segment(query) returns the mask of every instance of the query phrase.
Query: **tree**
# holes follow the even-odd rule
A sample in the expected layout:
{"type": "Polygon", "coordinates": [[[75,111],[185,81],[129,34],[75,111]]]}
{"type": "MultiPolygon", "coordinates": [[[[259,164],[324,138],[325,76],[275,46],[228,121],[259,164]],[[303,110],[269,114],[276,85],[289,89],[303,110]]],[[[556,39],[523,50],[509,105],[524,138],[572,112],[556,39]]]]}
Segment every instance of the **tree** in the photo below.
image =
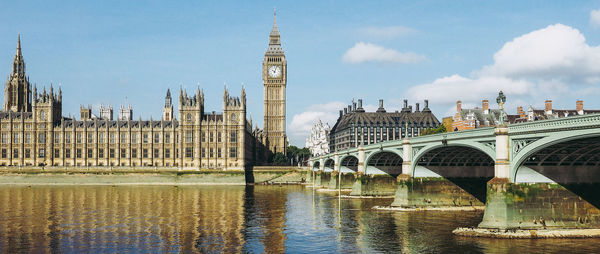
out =
{"type": "Polygon", "coordinates": [[[288,160],[286,156],[282,153],[281,152],[277,152],[273,157],[273,165],[281,166],[288,165],[288,160]]]}
{"type": "Polygon", "coordinates": [[[436,128],[435,129],[433,128],[425,129],[425,130],[421,132],[421,136],[434,134],[443,133],[447,132],[447,130],[443,124],[441,124],[436,128]]]}

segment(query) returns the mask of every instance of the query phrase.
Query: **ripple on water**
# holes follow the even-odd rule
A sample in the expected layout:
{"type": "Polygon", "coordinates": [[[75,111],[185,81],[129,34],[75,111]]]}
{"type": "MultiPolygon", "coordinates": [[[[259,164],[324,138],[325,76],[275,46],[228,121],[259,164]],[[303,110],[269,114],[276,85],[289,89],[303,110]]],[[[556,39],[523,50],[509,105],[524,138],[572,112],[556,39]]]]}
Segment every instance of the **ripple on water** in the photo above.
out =
{"type": "Polygon", "coordinates": [[[454,228],[476,226],[481,220],[482,212],[443,212],[435,211],[403,212],[371,210],[374,205],[390,205],[392,199],[339,199],[335,193],[318,192],[299,186],[189,186],[177,188],[162,186],[36,186],[31,187],[5,186],[0,188],[0,253],[25,252],[132,252],[155,253],[173,252],[234,253],[246,252],[251,253],[309,252],[320,253],[392,252],[415,253],[530,253],[569,252],[600,253],[600,239],[556,239],[514,240],[458,237],[451,234],[454,228]]]}

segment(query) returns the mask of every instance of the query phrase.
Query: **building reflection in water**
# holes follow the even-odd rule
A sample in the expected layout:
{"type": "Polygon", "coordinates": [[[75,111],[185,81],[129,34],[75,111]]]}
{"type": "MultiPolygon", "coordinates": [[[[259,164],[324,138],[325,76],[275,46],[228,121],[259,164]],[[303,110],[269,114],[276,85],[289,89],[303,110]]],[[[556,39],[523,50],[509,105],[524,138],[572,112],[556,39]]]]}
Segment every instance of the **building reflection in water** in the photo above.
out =
{"type": "Polygon", "coordinates": [[[399,253],[496,252],[502,253],[564,251],[578,250],[597,254],[600,250],[600,239],[585,239],[511,240],[461,238],[450,233],[456,227],[476,226],[481,220],[482,212],[396,212],[371,210],[372,206],[389,204],[392,200],[370,199],[338,199],[335,193],[316,193],[301,186],[191,186],[187,187],[157,186],[36,186],[32,187],[4,186],[0,188],[0,253],[25,252],[29,253],[62,252],[122,252],[254,253],[311,252],[364,253],[387,252],[399,253]]]}
{"type": "MultiPolygon", "coordinates": [[[[21,252],[56,252],[87,251],[118,252],[127,251],[148,252],[241,252],[245,242],[245,220],[253,215],[245,214],[247,203],[244,194],[244,187],[135,187],[81,186],[55,187],[0,187],[0,253],[21,252]]],[[[285,236],[280,232],[265,230],[266,240],[277,245],[273,248],[282,249],[285,236]]],[[[275,219],[267,215],[266,224],[272,224],[272,228],[281,228],[283,216],[275,219]]],[[[257,211],[269,211],[257,201],[254,205],[257,211]]],[[[271,202],[282,202],[280,199],[271,202]]]]}

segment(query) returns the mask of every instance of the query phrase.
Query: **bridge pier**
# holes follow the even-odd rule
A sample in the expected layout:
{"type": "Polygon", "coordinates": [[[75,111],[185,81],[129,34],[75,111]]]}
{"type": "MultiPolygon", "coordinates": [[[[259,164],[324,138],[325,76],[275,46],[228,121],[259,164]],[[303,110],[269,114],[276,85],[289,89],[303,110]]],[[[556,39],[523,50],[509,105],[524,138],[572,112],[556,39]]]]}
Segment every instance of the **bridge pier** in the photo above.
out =
{"type": "Polygon", "coordinates": [[[600,211],[595,207],[567,189],[555,183],[513,183],[505,179],[495,178],[488,183],[487,194],[488,195],[484,217],[478,227],[485,229],[567,229],[600,228],[600,211]]]}
{"type": "Polygon", "coordinates": [[[341,189],[349,189],[353,188],[353,186],[356,180],[355,173],[347,172],[339,172],[334,171],[333,173],[332,171],[331,177],[328,188],[331,189],[337,189],[341,187],[341,189]],[[339,180],[338,177],[342,177],[339,180]],[[341,179],[341,184],[340,182],[341,179]]]}
{"type": "Polygon", "coordinates": [[[483,206],[483,203],[472,195],[461,188],[451,181],[447,179],[439,177],[410,177],[404,174],[397,177],[398,185],[394,196],[394,200],[391,207],[414,208],[434,207],[438,208],[442,207],[475,206],[483,206]]]}
{"type": "Polygon", "coordinates": [[[384,174],[378,174],[370,175],[359,173],[356,174],[356,179],[352,187],[351,196],[392,196],[396,191],[397,185],[395,177],[390,175],[384,174]]]}

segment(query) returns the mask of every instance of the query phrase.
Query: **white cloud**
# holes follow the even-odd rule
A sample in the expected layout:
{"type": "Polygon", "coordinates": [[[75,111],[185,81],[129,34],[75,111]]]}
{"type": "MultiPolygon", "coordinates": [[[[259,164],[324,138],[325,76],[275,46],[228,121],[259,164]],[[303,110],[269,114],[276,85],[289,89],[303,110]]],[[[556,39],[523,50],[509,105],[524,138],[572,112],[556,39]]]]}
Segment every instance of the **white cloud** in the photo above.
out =
{"type": "Polygon", "coordinates": [[[600,28],[600,9],[596,10],[592,10],[590,13],[590,24],[595,27],[600,28]]]}
{"type": "Polygon", "coordinates": [[[560,24],[556,24],[519,36],[504,44],[502,48],[494,54],[494,63],[474,71],[471,77],[465,77],[457,74],[437,79],[432,82],[415,86],[408,90],[409,95],[417,99],[430,99],[433,103],[442,104],[443,108],[449,108],[458,100],[476,105],[480,105],[482,99],[488,99],[493,102],[501,89],[508,97],[510,102],[509,107],[517,106],[512,104],[517,102],[521,103],[526,102],[533,104],[546,99],[558,99],[565,96],[580,96],[585,91],[600,92],[600,90],[589,88],[600,83],[600,46],[588,46],[583,35],[576,29],[560,24]]]}
{"type": "Polygon", "coordinates": [[[411,34],[417,32],[413,29],[408,27],[400,26],[389,26],[385,27],[370,27],[358,28],[358,32],[363,35],[369,37],[388,39],[393,38],[400,36],[411,34]]]}
{"type": "Polygon", "coordinates": [[[494,55],[494,64],[483,68],[481,75],[494,75],[518,78],[528,77],[543,78],[561,78],[571,80],[578,80],[585,81],[600,79],[600,47],[593,47],[587,44],[583,35],[576,29],[560,24],[556,24],[518,37],[507,43],[494,55]]]}
{"type": "Polygon", "coordinates": [[[426,60],[426,57],[412,52],[398,52],[397,50],[385,48],[371,43],[358,42],[344,54],[342,58],[343,62],[352,63],[377,62],[382,63],[415,63],[420,62],[426,60]]]}
{"type": "Polygon", "coordinates": [[[409,97],[419,100],[428,99],[436,103],[453,103],[459,100],[474,102],[486,97],[490,98],[498,94],[501,89],[507,95],[521,95],[529,93],[535,85],[525,80],[514,80],[502,77],[484,77],[472,79],[456,75],[446,77],[440,78],[430,83],[411,87],[408,91],[409,97]]]}
{"type": "Polygon", "coordinates": [[[332,127],[335,122],[336,122],[339,115],[339,110],[344,108],[346,104],[342,102],[335,101],[324,104],[318,104],[307,107],[305,111],[299,114],[295,114],[292,118],[289,130],[291,142],[298,145],[304,146],[304,140],[311,129],[313,124],[320,120],[324,123],[328,123],[332,127]]]}

